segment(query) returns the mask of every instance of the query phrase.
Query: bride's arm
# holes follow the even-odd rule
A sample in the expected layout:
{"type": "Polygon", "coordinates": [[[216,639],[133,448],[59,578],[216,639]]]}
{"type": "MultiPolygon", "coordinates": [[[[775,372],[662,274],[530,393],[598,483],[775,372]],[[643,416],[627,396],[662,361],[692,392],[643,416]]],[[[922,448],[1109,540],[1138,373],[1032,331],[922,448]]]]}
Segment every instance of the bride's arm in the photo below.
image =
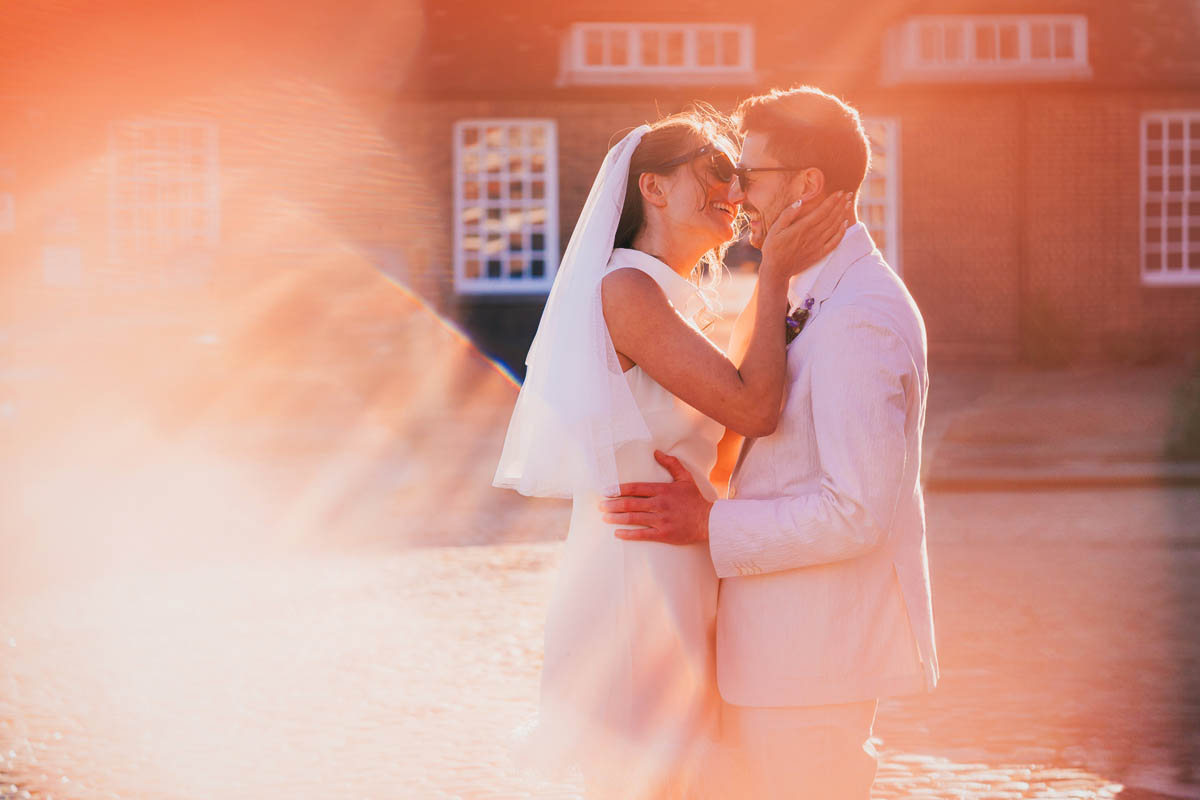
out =
{"type": "Polygon", "coordinates": [[[699,331],[687,324],[671,305],[656,282],[644,272],[631,268],[612,271],[603,280],[604,316],[616,350],[644,370],[663,387],[708,416],[745,436],[762,436],[774,431],[781,400],[784,365],[784,326],[786,281],[779,275],[766,286],[759,280],[763,296],[758,306],[758,317],[747,355],[740,365],[735,365],[699,331]]]}
{"type": "Polygon", "coordinates": [[[844,198],[832,194],[818,209],[801,217],[798,209],[786,209],[771,230],[760,269],[753,328],[743,356],[734,362],[679,316],[652,277],[636,269],[619,269],[604,276],[602,294],[605,319],[616,351],[638,365],[667,390],[706,415],[745,436],[764,436],[775,430],[781,405],[785,366],[785,339],[786,293],[790,277],[825,256],[839,241],[844,229],[844,198]]]}

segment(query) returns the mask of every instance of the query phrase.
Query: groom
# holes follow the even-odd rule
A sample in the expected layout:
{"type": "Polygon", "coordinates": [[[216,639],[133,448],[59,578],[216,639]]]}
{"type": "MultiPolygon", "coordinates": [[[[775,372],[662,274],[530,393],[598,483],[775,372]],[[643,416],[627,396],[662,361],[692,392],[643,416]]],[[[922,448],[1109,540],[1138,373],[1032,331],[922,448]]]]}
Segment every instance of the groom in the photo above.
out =
{"type": "MultiPolygon", "coordinates": [[[[785,403],[775,433],[744,443],[726,500],[706,501],[687,470],[673,457],[655,454],[674,479],[671,483],[622,485],[622,496],[603,503],[607,522],[647,528],[617,531],[620,538],[679,544],[707,541],[720,583],[717,631],[717,681],[726,704],[722,725],[746,769],[741,797],[868,800],[877,760],[870,739],[878,698],[931,690],[938,678],[927,562],[920,462],[928,383],[924,324],[904,284],[885,262],[862,223],[855,221],[832,254],[792,280],[785,403]]],[[[740,201],[751,223],[751,244],[761,247],[774,221],[798,199],[811,208],[835,190],[859,191],[869,165],[869,144],[857,111],[829,93],[805,87],[746,99],[734,114],[745,141],[730,200],[740,201]]],[[[737,358],[739,334],[736,330],[731,352],[737,358]]]]}

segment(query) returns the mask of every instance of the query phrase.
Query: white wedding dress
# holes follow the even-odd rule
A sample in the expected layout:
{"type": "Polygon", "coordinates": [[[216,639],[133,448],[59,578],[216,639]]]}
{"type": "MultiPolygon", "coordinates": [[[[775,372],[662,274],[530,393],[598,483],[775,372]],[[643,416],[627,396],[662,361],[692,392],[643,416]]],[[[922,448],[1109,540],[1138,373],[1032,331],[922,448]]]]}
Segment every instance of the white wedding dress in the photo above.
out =
{"type": "MultiPolygon", "coordinates": [[[[715,626],[718,581],[706,545],[683,546],[618,540],[613,526],[602,521],[598,494],[575,495],[570,527],[547,620],[539,718],[533,739],[540,756],[559,766],[577,766],[583,774],[590,798],[693,797],[718,731],[719,705],[715,674],[715,626]]],[[[670,476],[653,458],[655,448],[679,458],[710,500],[716,497],[708,478],[724,428],[671,394],[636,365],[624,375],[651,439],[624,443],[615,451],[620,481],[670,481],[670,476]]],[[[689,324],[703,307],[696,287],[662,262],[640,251],[615,249],[607,269],[634,267],[650,275],[689,324]]]]}

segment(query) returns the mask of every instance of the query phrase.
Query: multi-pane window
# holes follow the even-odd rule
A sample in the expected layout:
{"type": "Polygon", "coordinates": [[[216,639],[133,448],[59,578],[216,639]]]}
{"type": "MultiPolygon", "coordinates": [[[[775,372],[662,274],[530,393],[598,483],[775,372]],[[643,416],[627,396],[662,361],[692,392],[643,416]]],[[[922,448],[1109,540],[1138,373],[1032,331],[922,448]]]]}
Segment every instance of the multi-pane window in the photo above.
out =
{"type": "Polygon", "coordinates": [[[459,121],[454,128],[454,261],[456,290],[465,293],[519,293],[548,291],[553,281],[558,259],[558,205],[556,127],[552,120],[486,119],[459,121]]]}
{"type": "Polygon", "coordinates": [[[749,80],[753,75],[753,28],[748,24],[577,23],[568,30],[564,50],[564,83],[616,83],[700,80],[712,82],[735,82],[749,80]]]}
{"type": "Polygon", "coordinates": [[[1143,282],[1149,284],[1200,284],[1200,111],[1150,113],[1143,116],[1141,138],[1142,160],[1141,220],[1141,273],[1143,282]]]}
{"type": "MultiPolygon", "coordinates": [[[[214,124],[171,121],[114,122],[110,127],[110,151],[113,167],[110,186],[109,223],[110,257],[114,263],[154,269],[170,270],[197,253],[207,252],[219,242],[219,196],[217,130],[214,124]]],[[[148,281],[171,277],[165,274],[139,276],[148,281]]]]}
{"type": "Polygon", "coordinates": [[[897,272],[901,272],[899,238],[899,146],[898,123],[895,119],[864,118],[863,123],[871,142],[872,158],[871,167],[860,192],[858,210],[860,220],[867,226],[873,239],[889,264],[897,272]]]}
{"type": "Polygon", "coordinates": [[[1087,18],[1081,15],[1003,15],[969,16],[942,16],[922,16],[910,18],[891,33],[888,48],[888,79],[894,82],[906,80],[973,80],[1011,77],[1054,79],[1089,77],[1087,18]]]}

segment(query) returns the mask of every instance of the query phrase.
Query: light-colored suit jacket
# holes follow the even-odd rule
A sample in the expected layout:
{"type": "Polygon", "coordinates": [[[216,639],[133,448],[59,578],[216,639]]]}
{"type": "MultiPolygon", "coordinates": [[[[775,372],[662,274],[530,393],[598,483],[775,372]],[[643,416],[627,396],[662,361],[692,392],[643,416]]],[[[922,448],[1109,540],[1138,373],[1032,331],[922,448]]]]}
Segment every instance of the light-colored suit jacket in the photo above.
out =
{"type": "Polygon", "coordinates": [[[728,703],[751,706],[805,706],[844,703],[933,689],[938,677],[927,561],[920,461],[928,384],[925,329],[918,309],[898,276],[888,267],[862,224],[852,226],[819,274],[811,292],[816,301],[807,324],[788,349],[786,394],[778,429],[769,436],[746,442],[731,481],[730,499],[716,502],[710,514],[710,553],[721,581],[718,607],[717,658],[719,690],[728,703]]]}

